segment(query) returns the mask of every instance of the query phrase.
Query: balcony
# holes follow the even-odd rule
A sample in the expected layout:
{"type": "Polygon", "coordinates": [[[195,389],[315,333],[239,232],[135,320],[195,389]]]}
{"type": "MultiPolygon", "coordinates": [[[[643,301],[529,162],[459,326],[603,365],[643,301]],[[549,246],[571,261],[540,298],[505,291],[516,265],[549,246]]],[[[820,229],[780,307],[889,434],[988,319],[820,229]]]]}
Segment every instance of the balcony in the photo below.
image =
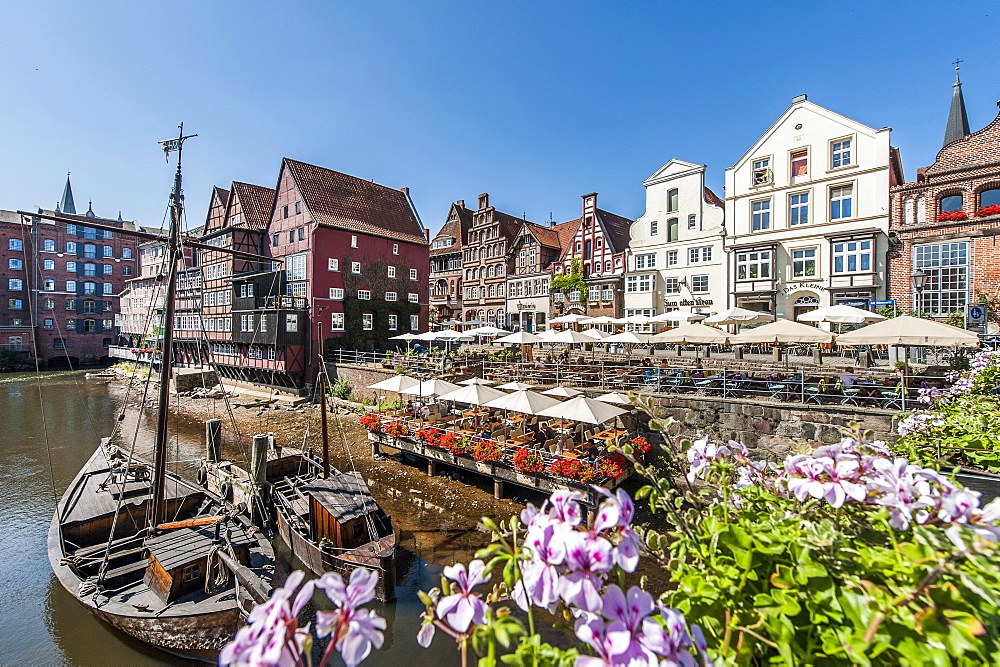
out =
{"type": "Polygon", "coordinates": [[[268,296],[257,298],[257,308],[267,309],[288,310],[305,310],[307,307],[307,300],[303,297],[297,297],[280,295],[268,296]]]}

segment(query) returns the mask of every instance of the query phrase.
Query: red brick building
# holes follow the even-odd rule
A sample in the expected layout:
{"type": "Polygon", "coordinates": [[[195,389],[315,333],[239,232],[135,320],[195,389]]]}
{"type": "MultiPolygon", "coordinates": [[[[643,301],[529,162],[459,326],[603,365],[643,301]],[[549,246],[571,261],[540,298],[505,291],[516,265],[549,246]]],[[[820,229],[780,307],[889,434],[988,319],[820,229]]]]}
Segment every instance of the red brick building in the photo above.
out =
{"type": "Polygon", "coordinates": [[[77,214],[68,177],[63,196],[55,211],[37,211],[43,215],[58,214],[74,222],[58,222],[38,216],[22,216],[12,211],[0,211],[0,348],[29,357],[36,356],[46,365],[62,367],[105,362],[109,357],[109,348],[117,339],[116,314],[119,310],[119,295],[129,277],[136,274],[136,243],[133,237],[96,229],[87,223],[126,229],[136,229],[132,222],[96,217],[91,206],[84,216],[77,214]]]}
{"type": "Polygon", "coordinates": [[[932,166],[918,169],[917,180],[891,188],[889,271],[890,296],[902,310],[928,312],[939,318],[953,313],[964,313],[967,304],[1000,296],[1000,162],[1000,115],[978,132],[971,132],[957,73],[944,144],[932,166]],[[914,288],[912,276],[918,269],[927,275],[926,285],[919,295],[914,288]]]}
{"type": "Polygon", "coordinates": [[[598,193],[590,193],[582,196],[582,216],[578,220],[576,230],[563,250],[561,259],[553,264],[555,276],[573,272],[574,262],[578,263],[586,289],[554,292],[552,296],[555,314],[559,316],[572,313],[599,316],[621,317],[623,309],[623,276],[625,272],[625,256],[629,241],[629,229],[634,221],[598,208],[598,193]]]}

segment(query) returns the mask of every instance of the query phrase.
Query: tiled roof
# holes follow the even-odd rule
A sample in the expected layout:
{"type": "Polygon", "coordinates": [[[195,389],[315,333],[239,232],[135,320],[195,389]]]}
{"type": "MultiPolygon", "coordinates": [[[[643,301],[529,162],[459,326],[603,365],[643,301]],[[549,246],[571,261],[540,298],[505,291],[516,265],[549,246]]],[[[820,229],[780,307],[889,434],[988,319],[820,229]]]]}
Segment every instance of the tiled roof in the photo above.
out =
{"type": "Polygon", "coordinates": [[[251,229],[260,230],[266,228],[269,222],[275,194],[275,189],[247,183],[233,181],[232,188],[240,202],[242,212],[241,223],[251,229]]]}
{"type": "Polygon", "coordinates": [[[217,195],[218,196],[222,206],[226,207],[228,204],[230,194],[230,190],[225,189],[218,186],[213,186],[213,197],[217,195]]]}
{"type": "Polygon", "coordinates": [[[575,220],[550,227],[534,223],[526,223],[539,243],[545,246],[553,248],[562,249],[570,240],[575,233],[580,220],[575,220]]]}
{"type": "Polygon", "coordinates": [[[598,208],[596,212],[601,221],[606,232],[613,251],[617,253],[625,250],[629,243],[629,230],[634,221],[598,208]]]}
{"type": "Polygon", "coordinates": [[[464,244],[464,233],[471,224],[473,211],[454,203],[452,207],[456,212],[458,216],[454,219],[448,219],[434,238],[445,236],[449,236],[456,239],[455,243],[451,246],[444,248],[432,249],[430,255],[449,254],[460,251],[464,244]]]}
{"type": "Polygon", "coordinates": [[[704,200],[708,203],[720,207],[724,208],[725,204],[723,200],[718,197],[710,188],[704,186],[704,200]]]}
{"type": "Polygon", "coordinates": [[[285,163],[289,168],[308,207],[317,223],[324,226],[421,244],[427,243],[421,226],[416,217],[404,192],[332,170],[285,158],[285,163]]]}

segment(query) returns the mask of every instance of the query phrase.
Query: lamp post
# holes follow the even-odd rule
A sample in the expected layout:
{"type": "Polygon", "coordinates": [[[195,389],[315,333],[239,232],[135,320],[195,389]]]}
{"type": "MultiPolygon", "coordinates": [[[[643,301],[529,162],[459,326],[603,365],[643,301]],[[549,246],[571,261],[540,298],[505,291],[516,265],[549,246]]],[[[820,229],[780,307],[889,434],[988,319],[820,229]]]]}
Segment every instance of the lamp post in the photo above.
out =
{"type": "Polygon", "coordinates": [[[918,318],[923,311],[922,296],[922,292],[926,286],[929,275],[918,267],[911,275],[911,281],[917,297],[916,301],[917,311],[918,318]]]}

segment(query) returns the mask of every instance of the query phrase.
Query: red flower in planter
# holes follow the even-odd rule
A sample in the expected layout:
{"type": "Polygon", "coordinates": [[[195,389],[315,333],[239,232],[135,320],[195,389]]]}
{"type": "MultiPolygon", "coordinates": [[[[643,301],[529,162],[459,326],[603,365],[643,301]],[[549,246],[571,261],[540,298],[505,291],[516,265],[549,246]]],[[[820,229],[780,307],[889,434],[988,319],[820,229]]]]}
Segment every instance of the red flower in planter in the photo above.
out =
{"type": "Polygon", "coordinates": [[[449,432],[444,432],[439,435],[435,444],[447,450],[456,455],[466,452],[471,448],[467,439],[455,433],[449,432]]]}
{"type": "Polygon", "coordinates": [[[996,215],[1000,215],[1000,205],[991,205],[989,206],[983,207],[977,210],[975,214],[978,217],[983,217],[996,215]]]}
{"type": "Polygon", "coordinates": [[[614,479],[625,473],[625,469],[621,463],[610,459],[604,459],[598,462],[597,469],[600,476],[605,478],[614,479]]]}
{"type": "Polygon", "coordinates": [[[651,445],[645,437],[637,437],[630,442],[633,449],[636,452],[643,455],[649,452],[651,448],[651,445]]]}
{"type": "Polygon", "coordinates": [[[382,419],[378,415],[372,414],[367,414],[358,419],[358,423],[369,431],[372,432],[381,430],[382,419]]]}
{"type": "Polygon", "coordinates": [[[947,211],[941,213],[937,218],[938,221],[958,221],[965,220],[968,218],[967,214],[963,211],[947,211]]]}
{"type": "Polygon", "coordinates": [[[399,421],[392,421],[385,426],[384,431],[387,435],[394,437],[401,437],[410,435],[410,430],[406,425],[399,421]]]}
{"type": "Polygon", "coordinates": [[[415,436],[417,439],[431,445],[438,445],[438,439],[442,432],[438,429],[432,428],[422,428],[416,431],[415,436]]]}
{"type": "Polygon", "coordinates": [[[486,462],[491,462],[499,460],[503,454],[503,448],[497,442],[490,440],[481,440],[472,446],[472,455],[477,461],[486,462]]]}
{"type": "Polygon", "coordinates": [[[544,460],[538,452],[527,448],[519,448],[513,457],[513,465],[518,471],[528,473],[537,473],[545,470],[545,464],[544,460]]]}
{"type": "Polygon", "coordinates": [[[558,459],[550,466],[549,471],[554,474],[573,480],[586,483],[595,479],[598,475],[596,468],[587,462],[573,459],[558,459]]]}

